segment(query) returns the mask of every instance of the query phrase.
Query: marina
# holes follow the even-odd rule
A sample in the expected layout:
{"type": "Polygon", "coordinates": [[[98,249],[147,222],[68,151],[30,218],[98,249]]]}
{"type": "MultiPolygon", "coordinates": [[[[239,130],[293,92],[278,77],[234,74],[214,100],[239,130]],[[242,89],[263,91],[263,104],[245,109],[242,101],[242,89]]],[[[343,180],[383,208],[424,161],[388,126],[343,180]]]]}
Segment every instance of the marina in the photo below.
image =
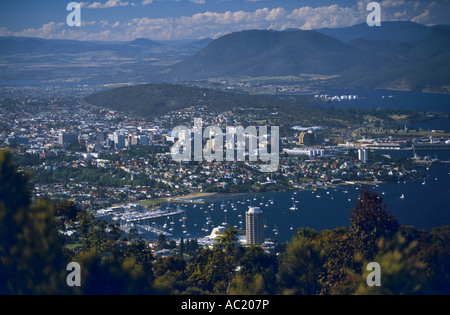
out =
{"type": "Polygon", "coordinates": [[[178,206],[174,209],[169,206],[163,209],[160,207],[153,209],[148,209],[139,204],[128,204],[126,205],[118,206],[97,210],[95,216],[97,219],[110,220],[118,222],[122,231],[129,234],[131,229],[136,229],[139,235],[150,234],[157,235],[162,234],[166,236],[172,236],[173,228],[166,230],[167,226],[167,222],[162,226],[156,224],[157,219],[165,218],[166,220],[172,218],[171,223],[174,223],[173,217],[178,215],[185,214],[185,210],[178,206]]]}
{"type": "Polygon", "coordinates": [[[205,203],[199,204],[189,202],[173,204],[168,203],[153,213],[131,211],[133,215],[121,213],[121,226],[125,232],[132,227],[137,229],[141,237],[155,240],[160,233],[175,239],[185,238],[195,238],[206,244],[214,228],[230,226],[242,231],[245,229],[245,213],[251,205],[260,207],[264,215],[264,238],[281,242],[291,240],[298,228],[309,227],[318,231],[349,226],[349,216],[358,199],[361,189],[365,187],[379,193],[387,207],[402,225],[409,225],[429,231],[434,227],[450,223],[450,164],[442,164],[428,169],[426,179],[421,181],[386,183],[375,183],[364,185],[360,183],[326,186],[316,189],[265,193],[213,194],[203,198],[205,203]]]}
{"type": "MultiPolygon", "coordinates": [[[[387,206],[386,210],[392,212],[401,225],[412,225],[417,228],[430,231],[433,227],[450,223],[450,164],[443,163],[424,169],[427,175],[424,180],[364,184],[353,182],[339,185],[325,186],[315,189],[301,189],[294,191],[272,192],[267,193],[215,194],[201,197],[204,203],[177,203],[178,211],[171,211],[169,216],[154,216],[154,220],[148,225],[154,227],[175,238],[196,238],[200,240],[207,240],[214,228],[231,226],[242,232],[245,228],[245,213],[251,205],[260,207],[264,215],[264,238],[282,242],[291,240],[298,228],[309,227],[318,231],[340,227],[349,226],[350,222],[349,217],[351,209],[355,206],[362,188],[366,187],[370,190],[378,192],[387,206]]],[[[157,230],[142,230],[142,238],[155,239],[157,230]]],[[[438,154],[440,158],[449,159],[449,153],[442,151],[438,154]]],[[[166,205],[165,212],[170,207],[166,205]]],[[[395,154],[406,154],[399,152],[395,154]]]]}

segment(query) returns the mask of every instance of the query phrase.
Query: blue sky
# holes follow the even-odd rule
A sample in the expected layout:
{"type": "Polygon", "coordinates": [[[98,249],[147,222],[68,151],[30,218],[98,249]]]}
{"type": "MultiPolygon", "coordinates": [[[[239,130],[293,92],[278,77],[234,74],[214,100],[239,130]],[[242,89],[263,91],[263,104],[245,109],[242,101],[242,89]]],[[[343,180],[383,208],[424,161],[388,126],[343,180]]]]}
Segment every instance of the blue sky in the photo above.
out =
{"type": "MultiPolygon", "coordinates": [[[[156,39],[196,39],[208,37],[216,38],[228,33],[245,29],[271,29],[282,30],[287,28],[314,29],[325,27],[343,27],[365,22],[368,12],[366,7],[370,0],[92,0],[78,1],[82,6],[81,13],[82,27],[68,27],[65,21],[69,12],[65,9],[70,0],[1,0],[0,5],[0,36],[26,36],[46,38],[57,38],[87,40],[131,40],[141,37],[156,39]]],[[[393,20],[408,20],[427,25],[442,24],[450,24],[450,0],[431,1],[427,0],[380,0],[382,21],[393,20]]]]}

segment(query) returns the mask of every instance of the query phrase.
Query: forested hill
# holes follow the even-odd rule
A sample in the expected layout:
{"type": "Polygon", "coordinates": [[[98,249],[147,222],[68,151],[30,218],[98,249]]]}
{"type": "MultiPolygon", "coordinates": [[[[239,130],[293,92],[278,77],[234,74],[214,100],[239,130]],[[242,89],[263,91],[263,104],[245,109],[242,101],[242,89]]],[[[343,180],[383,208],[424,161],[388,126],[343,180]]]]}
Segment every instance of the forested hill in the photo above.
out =
{"type": "Polygon", "coordinates": [[[134,114],[146,118],[152,118],[189,107],[206,107],[211,111],[219,113],[230,111],[241,114],[245,116],[251,113],[252,109],[256,109],[260,117],[275,112],[279,114],[275,116],[270,116],[271,121],[282,125],[292,123],[309,125],[318,124],[333,126],[345,126],[361,122],[361,118],[350,113],[308,104],[308,100],[305,96],[292,99],[282,98],[274,96],[260,96],[202,88],[171,84],[145,84],[139,85],[115,88],[94,94],[85,98],[86,102],[92,105],[134,114]]]}
{"type": "Polygon", "coordinates": [[[246,94],[242,94],[227,92],[211,89],[201,88],[175,84],[145,84],[133,86],[121,87],[97,93],[87,97],[86,102],[95,105],[121,111],[125,110],[144,117],[154,117],[165,114],[172,111],[194,106],[206,106],[210,109],[218,112],[222,112],[241,107],[259,107],[268,108],[280,106],[283,102],[273,97],[251,96],[246,94]]]}
{"type": "Polygon", "coordinates": [[[263,76],[296,75],[303,73],[326,74],[335,74],[350,69],[367,69],[369,65],[382,67],[386,60],[377,60],[370,62],[370,56],[361,52],[358,48],[353,47],[334,38],[314,31],[295,31],[287,32],[260,30],[249,30],[226,35],[212,42],[200,52],[173,66],[171,76],[183,79],[195,79],[209,77],[234,76],[263,76]]]}
{"type": "MultiPolygon", "coordinates": [[[[213,41],[199,52],[172,66],[166,74],[168,79],[180,81],[213,78],[247,76],[251,77],[270,76],[281,76],[305,74],[313,74],[340,75],[340,88],[390,89],[430,92],[448,93],[450,84],[449,65],[450,31],[445,27],[423,28],[420,37],[414,38],[409,36],[407,41],[392,40],[389,36],[382,37],[388,30],[380,29],[376,36],[364,36],[359,25],[348,43],[316,31],[293,30],[289,31],[250,30],[228,34],[213,41]],[[356,38],[355,32],[362,35],[356,38]]],[[[396,35],[411,33],[417,26],[408,24],[396,35]]],[[[335,29],[333,34],[348,33],[346,29],[335,29]]],[[[398,24],[388,24],[387,29],[391,29],[398,24]]]]}

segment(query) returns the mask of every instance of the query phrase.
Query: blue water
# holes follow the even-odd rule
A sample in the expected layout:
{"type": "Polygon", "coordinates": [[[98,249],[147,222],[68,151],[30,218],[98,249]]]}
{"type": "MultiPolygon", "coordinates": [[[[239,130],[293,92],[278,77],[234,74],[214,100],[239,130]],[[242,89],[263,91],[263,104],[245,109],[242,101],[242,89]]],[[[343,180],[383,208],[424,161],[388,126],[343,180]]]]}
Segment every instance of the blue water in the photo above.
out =
{"type": "MultiPolygon", "coordinates": [[[[245,228],[245,212],[250,205],[260,207],[263,211],[266,225],[265,238],[273,238],[279,241],[290,241],[297,228],[309,227],[319,231],[350,225],[349,214],[356,203],[362,187],[358,185],[347,185],[334,189],[301,190],[294,192],[284,192],[257,194],[217,195],[206,198],[204,205],[183,204],[182,206],[186,211],[185,230],[182,226],[181,215],[175,218],[173,236],[177,238],[181,237],[200,238],[209,235],[213,226],[205,224],[210,216],[214,226],[223,225],[224,222],[237,228],[245,228]],[[289,209],[294,203],[299,209],[295,211],[289,209]],[[207,232],[201,229],[206,227],[210,228],[207,232]],[[223,203],[226,207],[226,213],[222,208],[223,203]],[[183,230],[187,231],[190,235],[184,234],[183,230]],[[273,205],[269,202],[273,198],[273,205]]],[[[450,164],[444,164],[424,170],[427,175],[425,182],[419,181],[380,184],[376,186],[368,186],[369,189],[378,192],[387,206],[386,210],[392,213],[397,219],[401,225],[409,225],[421,229],[429,231],[434,227],[450,223],[450,164]],[[399,198],[404,193],[405,199],[399,198]]],[[[450,159],[450,151],[430,152],[442,159],[450,159]]],[[[154,224],[161,227],[164,223],[165,219],[159,219],[154,224]]],[[[409,156],[412,152],[395,152],[399,155],[404,154],[409,156]]]]}
{"type": "MultiPolygon", "coordinates": [[[[291,240],[296,228],[309,227],[319,231],[350,225],[349,214],[356,203],[362,187],[358,185],[348,185],[334,189],[310,191],[283,192],[259,194],[219,195],[208,197],[203,205],[185,204],[181,205],[186,211],[185,229],[182,225],[181,215],[174,218],[174,226],[173,237],[200,238],[210,234],[212,226],[206,224],[209,215],[215,227],[225,222],[229,225],[245,229],[245,213],[250,205],[260,207],[263,211],[266,225],[265,236],[282,242],[291,240]],[[296,211],[290,210],[294,202],[298,200],[296,211]],[[227,206],[227,211],[220,210],[223,202],[227,206]],[[274,201],[273,205],[269,203],[270,198],[274,201]],[[208,231],[201,230],[208,226],[208,231]],[[183,233],[184,229],[190,234],[183,233]],[[231,205],[235,205],[234,211],[231,205]]],[[[428,231],[437,226],[450,225],[450,164],[446,163],[429,169],[422,169],[427,175],[424,185],[421,181],[382,184],[366,187],[379,193],[386,205],[386,209],[395,216],[401,225],[408,225],[428,231]],[[399,199],[403,193],[405,198],[399,199]]],[[[352,90],[335,90],[324,92],[330,95],[356,94],[361,97],[357,100],[336,102],[330,103],[336,107],[360,107],[364,108],[377,107],[384,108],[388,107],[405,109],[412,108],[425,109],[429,111],[450,111],[450,95],[430,94],[411,92],[352,90]]],[[[434,120],[412,124],[408,126],[425,129],[441,129],[450,132],[450,118],[442,118],[434,120]]],[[[450,160],[450,151],[434,151],[426,152],[420,151],[418,155],[427,155],[448,161],[450,160]]],[[[412,157],[412,151],[385,151],[394,158],[400,156],[412,157]]],[[[171,220],[157,219],[153,224],[160,227],[171,220]]],[[[155,234],[148,237],[156,238],[155,234]]]]}
{"type": "MultiPolygon", "coordinates": [[[[187,214],[186,228],[191,238],[204,236],[210,233],[211,227],[208,232],[202,231],[209,215],[216,226],[225,222],[238,228],[245,227],[245,213],[249,205],[258,206],[263,210],[266,224],[265,238],[274,238],[280,241],[289,241],[297,228],[309,227],[319,231],[350,225],[349,215],[356,202],[362,187],[358,185],[349,185],[335,189],[311,191],[283,192],[267,194],[248,194],[229,196],[214,196],[202,207],[189,204],[183,205],[187,214]],[[288,210],[293,204],[292,198],[297,201],[298,211],[288,210]],[[227,213],[221,210],[222,201],[227,205],[227,213]],[[274,204],[266,203],[273,197],[274,204]],[[234,203],[236,210],[231,210],[234,203]]],[[[443,164],[423,171],[428,175],[424,185],[422,181],[378,184],[367,188],[378,192],[386,205],[386,210],[392,213],[402,225],[409,225],[429,231],[434,227],[450,224],[450,164],[443,164]],[[403,193],[405,198],[399,199],[403,193]]],[[[336,95],[358,95],[360,99],[348,101],[334,102],[322,106],[373,108],[423,109],[430,111],[450,112],[450,95],[430,94],[425,93],[373,90],[326,90],[323,94],[336,95]]],[[[441,118],[430,121],[408,124],[409,127],[450,131],[450,118],[441,118]]],[[[419,152],[420,155],[428,155],[444,160],[450,161],[450,151],[419,152]]],[[[394,158],[400,156],[412,157],[412,151],[386,151],[394,158]]],[[[175,237],[186,236],[183,231],[178,220],[174,232],[175,237]]]]}
{"type": "Polygon", "coordinates": [[[338,108],[343,108],[356,107],[369,109],[370,108],[384,108],[407,109],[419,109],[429,111],[450,112],[450,94],[439,94],[415,92],[394,91],[382,90],[361,90],[357,89],[353,90],[343,89],[330,89],[322,92],[321,94],[327,94],[331,97],[337,95],[337,96],[346,95],[358,95],[358,99],[354,100],[335,101],[328,103],[322,105],[325,106],[332,106],[338,108]]]}

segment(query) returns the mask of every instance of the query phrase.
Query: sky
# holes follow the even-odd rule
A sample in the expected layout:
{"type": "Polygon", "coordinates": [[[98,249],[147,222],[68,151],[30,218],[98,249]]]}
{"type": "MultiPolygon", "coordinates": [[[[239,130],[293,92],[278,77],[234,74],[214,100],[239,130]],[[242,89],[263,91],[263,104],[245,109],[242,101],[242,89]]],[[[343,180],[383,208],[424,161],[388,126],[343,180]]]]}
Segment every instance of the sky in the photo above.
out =
{"type": "MultiPolygon", "coordinates": [[[[292,28],[308,30],[313,29],[343,27],[366,22],[368,14],[367,5],[372,0],[189,0],[86,0],[77,2],[81,5],[81,27],[69,27],[65,21],[70,11],[66,10],[67,4],[73,0],[0,0],[0,36],[21,36],[54,39],[129,41],[138,38],[147,38],[155,40],[168,40],[216,38],[232,32],[251,29],[266,29],[281,30],[292,28]]],[[[381,21],[411,21],[425,25],[450,24],[450,0],[382,0],[377,2],[381,5],[381,21]]]]}

